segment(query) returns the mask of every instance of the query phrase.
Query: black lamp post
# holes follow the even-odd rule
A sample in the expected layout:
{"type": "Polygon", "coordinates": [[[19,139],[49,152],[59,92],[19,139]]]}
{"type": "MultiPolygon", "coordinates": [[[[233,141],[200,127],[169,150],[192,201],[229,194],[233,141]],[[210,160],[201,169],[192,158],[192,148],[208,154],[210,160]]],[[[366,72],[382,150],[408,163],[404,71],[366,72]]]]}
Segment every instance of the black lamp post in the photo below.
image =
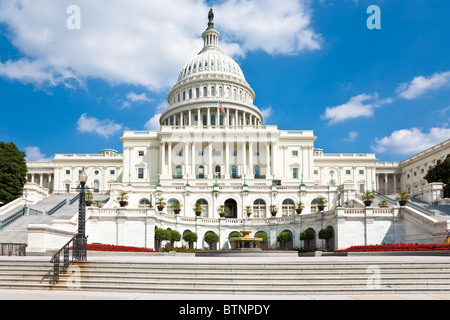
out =
{"type": "Polygon", "coordinates": [[[85,234],[86,205],[85,192],[85,187],[87,180],[87,176],[85,171],[83,167],[83,169],[79,175],[79,181],[81,186],[81,190],[79,200],[78,228],[78,233],[74,241],[74,251],[73,255],[75,260],[80,261],[87,261],[87,238],[85,234]]]}

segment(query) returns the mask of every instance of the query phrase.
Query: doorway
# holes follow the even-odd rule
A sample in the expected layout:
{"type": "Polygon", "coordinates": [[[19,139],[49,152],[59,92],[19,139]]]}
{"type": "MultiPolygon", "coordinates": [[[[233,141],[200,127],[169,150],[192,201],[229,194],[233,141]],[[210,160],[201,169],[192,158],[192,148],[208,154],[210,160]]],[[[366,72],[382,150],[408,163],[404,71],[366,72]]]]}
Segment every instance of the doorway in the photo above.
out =
{"type": "Polygon", "coordinates": [[[237,218],[237,202],[233,199],[229,199],[224,202],[225,207],[226,211],[225,216],[227,218],[237,218]]]}

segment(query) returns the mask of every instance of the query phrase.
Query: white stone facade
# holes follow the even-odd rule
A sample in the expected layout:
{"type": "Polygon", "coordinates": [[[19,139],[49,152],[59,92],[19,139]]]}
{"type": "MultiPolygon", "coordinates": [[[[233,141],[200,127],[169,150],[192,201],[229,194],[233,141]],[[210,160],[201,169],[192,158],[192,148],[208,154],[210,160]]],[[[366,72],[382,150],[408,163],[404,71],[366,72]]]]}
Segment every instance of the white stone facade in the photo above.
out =
{"type": "MultiPolygon", "coordinates": [[[[87,232],[89,242],[148,247],[155,248],[154,227],[176,229],[182,234],[188,230],[198,233],[197,247],[206,247],[202,237],[208,232],[214,232],[220,236],[219,248],[229,248],[228,235],[234,231],[248,230],[265,232],[270,240],[267,246],[278,247],[276,236],[283,231],[290,231],[293,237],[289,246],[325,246],[331,249],[341,249],[352,245],[405,242],[422,237],[423,242],[432,242],[442,232],[432,227],[438,222],[420,213],[396,208],[364,208],[355,198],[356,194],[369,190],[385,191],[408,187],[409,181],[403,179],[402,167],[409,172],[412,158],[400,163],[380,163],[374,154],[330,154],[314,147],[315,137],[312,130],[280,130],[275,126],[262,125],[264,117],[253,103],[255,95],[238,65],[218,48],[219,33],[211,26],[203,33],[204,49],[182,68],[178,81],[168,95],[169,107],[162,113],[160,131],[125,131],[122,136],[123,154],[110,150],[103,150],[99,155],[57,154],[51,164],[29,164],[32,179],[39,174],[39,167],[51,170],[46,181],[54,193],[76,192],[79,172],[85,167],[88,177],[88,186],[95,192],[110,194],[110,201],[102,208],[89,208],[87,212],[87,232]],[[326,243],[316,237],[322,228],[332,228],[335,236],[326,243]],[[308,243],[300,242],[299,234],[308,228],[314,232],[316,238],[308,243]],[[404,232],[406,223],[416,226],[427,225],[422,234],[404,232]],[[123,191],[127,192],[128,206],[120,209],[117,197],[123,191]],[[162,196],[168,203],[162,212],[155,210],[155,200],[162,196]],[[177,199],[182,205],[181,214],[174,215],[170,203],[177,199]],[[328,201],[324,211],[320,212],[315,200],[321,195],[328,201]],[[197,201],[202,204],[202,215],[197,218],[192,208],[197,201]],[[295,207],[301,201],[305,207],[301,215],[296,214],[295,207]],[[220,205],[226,205],[226,217],[220,217],[218,211],[220,205]],[[270,211],[271,204],[277,206],[278,214],[272,218],[270,211]],[[252,207],[252,214],[249,218],[245,213],[245,207],[252,207]]],[[[30,229],[30,237],[36,242],[37,227],[30,229]]]]}

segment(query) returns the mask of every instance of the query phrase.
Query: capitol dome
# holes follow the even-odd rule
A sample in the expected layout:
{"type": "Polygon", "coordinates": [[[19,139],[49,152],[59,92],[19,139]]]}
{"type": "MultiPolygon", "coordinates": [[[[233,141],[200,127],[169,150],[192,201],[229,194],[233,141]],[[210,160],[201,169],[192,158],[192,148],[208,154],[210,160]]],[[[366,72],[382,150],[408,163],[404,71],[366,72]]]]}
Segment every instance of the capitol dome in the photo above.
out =
{"type": "Polygon", "coordinates": [[[203,32],[202,37],[204,42],[203,49],[182,68],[179,74],[177,82],[168,94],[169,107],[164,111],[160,119],[160,124],[168,126],[189,126],[198,125],[207,126],[211,125],[230,126],[244,126],[249,125],[256,126],[262,124],[263,117],[258,108],[253,105],[255,94],[253,90],[247,82],[239,65],[219,48],[218,43],[220,34],[214,27],[213,20],[210,15],[207,29],[203,32]]]}

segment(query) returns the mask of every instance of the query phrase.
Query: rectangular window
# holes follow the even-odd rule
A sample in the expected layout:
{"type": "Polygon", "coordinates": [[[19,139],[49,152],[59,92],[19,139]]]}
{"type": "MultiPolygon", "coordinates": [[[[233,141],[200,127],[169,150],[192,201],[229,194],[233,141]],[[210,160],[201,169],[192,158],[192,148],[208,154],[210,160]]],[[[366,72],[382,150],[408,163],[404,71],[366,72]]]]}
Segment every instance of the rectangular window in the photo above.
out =
{"type": "Polygon", "coordinates": [[[298,151],[294,150],[296,151],[292,151],[292,156],[297,157],[298,155],[298,151]]]}
{"type": "Polygon", "coordinates": [[[138,156],[143,157],[144,155],[144,151],[138,151],[138,156]]]}
{"type": "Polygon", "coordinates": [[[177,156],[181,157],[182,155],[182,151],[178,151],[176,152],[176,156],[177,156]]]}
{"type": "Polygon", "coordinates": [[[233,151],[232,154],[232,156],[237,156],[237,151],[233,151]]]}
{"type": "Polygon", "coordinates": [[[350,175],[351,174],[351,170],[346,170],[346,175],[350,175]]]}
{"type": "Polygon", "coordinates": [[[359,170],[359,174],[362,175],[364,174],[364,170],[359,170]]]}
{"type": "Polygon", "coordinates": [[[115,170],[110,170],[110,174],[113,175],[115,175],[115,170]]]}
{"type": "Polygon", "coordinates": [[[314,170],[314,175],[318,175],[318,170],[314,170]]]}
{"type": "Polygon", "coordinates": [[[203,151],[199,151],[199,156],[201,156],[201,158],[204,154],[204,152],[203,151]]]}
{"type": "Polygon", "coordinates": [[[365,185],[364,184],[360,184],[359,187],[359,189],[360,193],[364,193],[365,187],[365,185]]]}
{"type": "Polygon", "coordinates": [[[66,170],[66,175],[70,175],[70,170],[66,170]]]}
{"type": "Polygon", "coordinates": [[[138,168],[138,179],[144,179],[144,169],[142,168],[138,168]]]}
{"type": "Polygon", "coordinates": [[[293,179],[298,179],[298,168],[293,168],[293,179]]]}
{"type": "Polygon", "coordinates": [[[254,155],[257,157],[261,156],[260,155],[259,151],[255,151],[257,152],[254,152],[254,155]]]}

